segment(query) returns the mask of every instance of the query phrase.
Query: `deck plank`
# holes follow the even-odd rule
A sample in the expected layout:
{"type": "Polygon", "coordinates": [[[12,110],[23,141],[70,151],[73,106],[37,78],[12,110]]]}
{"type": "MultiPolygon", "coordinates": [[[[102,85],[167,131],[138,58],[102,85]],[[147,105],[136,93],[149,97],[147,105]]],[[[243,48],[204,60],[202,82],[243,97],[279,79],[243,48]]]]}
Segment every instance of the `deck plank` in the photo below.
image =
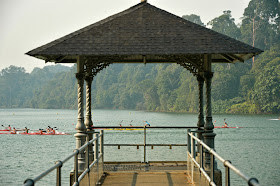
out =
{"type": "Polygon", "coordinates": [[[162,171],[158,172],[108,172],[106,177],[102,185],[103,186],[138,186],[142,185],[147,186],[179,186],[194,185],[196,184],[192,184],[190,176],[187,171],[162,171]]]}

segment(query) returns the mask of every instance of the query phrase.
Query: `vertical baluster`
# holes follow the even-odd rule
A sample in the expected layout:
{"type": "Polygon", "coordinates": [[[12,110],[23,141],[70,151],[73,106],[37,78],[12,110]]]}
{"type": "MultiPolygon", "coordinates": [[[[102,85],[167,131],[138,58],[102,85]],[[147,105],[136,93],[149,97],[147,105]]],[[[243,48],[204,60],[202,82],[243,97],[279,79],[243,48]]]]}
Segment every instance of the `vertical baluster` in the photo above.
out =
{"type": "Polygon", "coordinates": [[[215,166],[214,160],[215,161],[214,155],[211,153],[210,157],[211,156],[210,168],[211,166],[210,172],[211,170],[210,176],[212,181],[215,183],[214,173],[215,169],[214,165],[215,166]]]}
{"type": "Polygon", "coordinates": [[[60,164],[59,167],[57,167],[56,182],[56,186],[61,186],[61,168],[63,164],[61,161],[56,161],[56,164],[60,164]]]}
{"type": "Polygon", "coordinates": [[[104,130],[101,130],[100,132],[101,136],[100,141],[100,152],[102,155],[102,171],[104,171],[104,130]]]}
{"type": "Polygon", "coordinates": [[[75,152],[76,150],[77,154],[75,154],[74,163],[74,183],[78,183],[78,175],[79,177],[78,173],[79,169],[78,171],[78,160],[79,150],[76,149],[75,152]]]}
{"type": "Polygon", "coordinates": [[[227,159],[224,163],[225,169],[225,184],[226,186],[230,186],[230,169],[226,164],[226,162],[232,163],[228,160],[227,159]]]}
{"type": "MultiPolygon", "coordinates": [[[[195,158],[195,141],[193,137],[191,137],[191,154],[192,158],[196,159],[195,158]]],[[[193,180],[194,176],[194,163],[192,159],[191,161],[191,165],[192,179],[192,183],[194,182],[194,178],[193,180]]],[[[194,132],[191,132],[192,135],[194,135],[194,132]]]]}
{"type": "Polygon", "coordinates": [[[187,129],[187,166],[190,171],[190,166],[191,160],[189,155],[191,152],[191,138],[189,134],[191,130],[189,129],[187,129]]]}
{"type": "Polygon", "coordinates": [[[94,139],[96,139],[94,143],[94,150],[95,148],[94,155],[94,161],[97,160],[96,164],[97,170],[97,176],[99,180],[99,164],[98,166],[99,162],[98,158],[99,154],[98,141],[99,136],[96,132],[94,135],[94,139]]]}
{"type": "Polygon", "coordinates": [[[144,162],[146,162],[146,126],[144,126],[144,162]]]}

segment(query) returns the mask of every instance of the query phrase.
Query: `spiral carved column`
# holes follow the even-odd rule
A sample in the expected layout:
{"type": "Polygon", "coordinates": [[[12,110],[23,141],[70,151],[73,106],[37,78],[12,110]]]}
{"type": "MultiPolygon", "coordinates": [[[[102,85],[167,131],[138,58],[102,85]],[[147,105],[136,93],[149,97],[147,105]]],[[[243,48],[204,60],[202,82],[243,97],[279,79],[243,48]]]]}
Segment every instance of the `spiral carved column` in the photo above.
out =
{"type": "MultiPolygon", "coordinates": [[[[93,139],[93,136],[94,130],[92,130],[93,125],[91,111],[91,87],[93,79],[92,75],[88,74],[87,74],[85,79],[86,83],[86,112],[85,125],[87,129],[87,135],[88,133],[87,141],[89,141],[93,139]]],[[[93,160],[94,155],[93,151],[93,147],[91,144],[89,147],[89,157],[90,157],[89,161],[92,162],[93,160]]]]}
{"type": "MultiPolygon", "coordinates": [[[[204,131],[203,135],[204,141],[209,147],[213,149],[215,148],[214,143],[214,139],[216,135],[213,131],[214,127],[212,120],[212,116],[211,99],[211,83],[213,75],[213,73],[211,72],[205,72],[204,75],[206,87],[206,121],[204,127],[204,131]]],[[[206,151],[205,154],[205,169],[209,171],[210,169],[210,161],[211,163],[210,153],[206,151]]],[[[214,165],[215,167],[216,170],[216,165],[214,165]]],[[[216,164],[215,162],[214,164],[216,164]]]]}
{"type": "MultiPolygon", "coordinates": [[[[78,97],[78,113],[76,129],[76,134],[74,135],[76,139],[76,150],[85,144],[86,136],[86,127],[84,123],[83,98],[83,90],[84,78],[84,74],[81,72],[80,72],[76,74],[76,78],[78,82],[78,87],[77,91],[78,97]]],[[[78,171],[79,173],[84,171],[85,167],[85,154],[82,150],[78,156],[78,171]]]]}
{"type": "MultiPolygon", "coordinates": [[[[198,120],[197,127],[198,125],[198,130],[203,130],[204,124],[205,124],[204,120],[203,107],[204,106],[203,99],[203,90],[204,78],[200,75],[198,75],[197,78],[198,84],[199,100],[199,109],[198,120]]],[[[200,137],[199,139],[201,139],[200,137]]]]}
{"type": "MultiPolygon", "coordinates": [[[[199,101],[199,110],[197,126],[198,126],[197,132],[197,136],[200,140],[204,140],[203,139],[202,133],[204,132],[203,128],[205,123],[204,121],[204,117],[203,110],[204,112],[203,105],[204,107],[203,100],[203,89],[204,79],[202,75],[198,75],[197,77],[198,85],[199,101]]],[[[200,147],[198,144],[197,149],[197,161],[200,161],[200,147]]]]}

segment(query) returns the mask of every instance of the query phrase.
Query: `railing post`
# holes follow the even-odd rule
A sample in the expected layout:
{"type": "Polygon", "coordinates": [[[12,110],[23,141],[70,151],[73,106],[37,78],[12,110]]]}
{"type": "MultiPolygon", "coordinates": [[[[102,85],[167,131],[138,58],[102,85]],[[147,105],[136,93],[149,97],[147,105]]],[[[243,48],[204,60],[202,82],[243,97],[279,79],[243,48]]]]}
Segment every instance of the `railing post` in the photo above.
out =
{"type": "Polygon", "coordinates": [[[227,159],[224,163],[225,169],[225,184],[226,186],[230,186],[230,168],[228,166],[227,167],[225,163],[227,162],[232,163],[228,160],[227,159]]]}
{"type": "Polygon", "coordinates": [[[59,165],[61,166],[57,167],[56,182],[56,186],[61,186],[61,168],[63,164],[61,161],[56,161],[56,164],[61,164],[59,165]]]}
{"type": "Polygon", "coordinates": [[[187,146],[188,148],[187,149],[190,154],[191,152],[191,138],[189,134],[191,130],[189,129],[187,129],[187,146]]]}
{"type": "MultiPolygon", "coordinates": [[[[191,154],[193,159],[195,159],[195,152],[196,154],[195,149],[195,140],[192,136],[191,141],[191,154]]],[[[194,178],[194,163],[192,159],[191,161],[191,165],[192,169],[191,167],[192,179],[192,183],[194,183],[193,176],[194,178]]],[[[191,132],[192,135],[194,135],[194,132],[191,132]]]]}
{"type": "Polygon", "coordinates": [[[215,158],[213,154],[211,152],[211,161],[210,165],[211,169],[210,168],[211,173],[210,174],[211,179],[215,184],[215,158]]]}
{"type": "Polygon", "coordinates": [[[187,166],[189,170],[190,168],[191,159],[189,155],[191,152],[191,138],[189,134],[191,130],[189,129],[187,129],[187,166]]]}
{"type": "Polygon", "coordinates": [[[146,126],[144,126],[144,161],[146,164],[146,126]]]}
{"type": "Polygon", "coordinates": [[[34,180],[30,179],[26,179],[24,182],[24,185],[34,186],[35,184],[34,180]]]}
{"type": "MultiPolygon", "coordinates": [[[[196,145],[195,140],[193,137],[191,143],[192,144],[192,148],[193,156],[194,160],[196,157],[196,147],[195,143],[196,145]]],[[[195,136],[195,132],[192,132],[192,135],[195,136]]]]}
{"type": "Polygon", "coordinates": [[[96,139],[94,143],[94,150],[95,148],[94,153],[94,161],[97,160],[96,166],[97,168],[97,176],[99,180],[99,159],[98,161],[99,153],[98,140],[99,136],[96,132],[94,135],[94,139],[96,139]]]}
{"type": "Polygon", "coordinates": [[[102,155],[102,171],[104,171],[104,130],[101,130],[100,132],[101,136],[100,141],[100,152],[102,155]]]}
{"type": "Polygon", "coordinates": [[[87,169],[89,169],[89,166],[91,162],[89,154],[90,149],[89,145],[90,146],[89,142],[87,142],[88,144],[86,148],[86,161],[87,169]]]}
{"type": "Polygon", "coordinates": [[[199,150],[200,154],[200,165],[202,169],[204,169],[203,162],[204,157],[203,152],[203,145],[199,144],[200,148],[199,150]]]}
{"type": "Polygon", "coordinates": [[[78,152],[76,155],[75,153],[74,164],[74,183],[78,183],[78,179],[79,175],[78,172],[79,174],[78,170],[79,172],[78,167],[78,161],[79,150],[76,149],[75,151],[78,152]]]}

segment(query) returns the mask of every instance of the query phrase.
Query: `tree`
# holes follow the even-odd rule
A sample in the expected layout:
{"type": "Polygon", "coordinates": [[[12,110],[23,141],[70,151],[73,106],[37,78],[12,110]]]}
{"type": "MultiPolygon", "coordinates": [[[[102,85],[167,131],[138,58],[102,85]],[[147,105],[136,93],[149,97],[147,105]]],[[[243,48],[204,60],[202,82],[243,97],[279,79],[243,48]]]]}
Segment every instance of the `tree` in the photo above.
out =
{"type": "Polygon", "coordinates": [[[278,57],[269,62],[257,77],[256,82],[254,88],[254,95],[253,99],[259,104],[263,112],[270,113],[275,113],[279,112],[280,108],[280,58],[278,57]]]}
{"type": "Polygon", "coordinates": [[[196,24],[203,26],[205,26],[203,22],[201,20],[200,16],[193,14],[189,15],[184,15],[181,17],[196,24]]]}
{"type": "Polygon", "coordinates": [[[223,11],[223,15],[219,16],[220,17],[215,18],[208,23],[206,24],[209,25],[212,27],[212,30],[216,31],[223,34],[231,37],[235,39],[240,39],[241,35],[241,31],[240,30],[237,26],[234,21],[234,18],[232,18],[231,11],[229,10],[225,10],[227,11],[223,11]]]}
{"type": "MultiPolygon", "coordinates": [[[[279,31],[279,17],[280,13],[279,4],[278,0],[251,0],[248,6],[244,11],[241,29],[243,39],[246,43],[250,44],[255,47],[263,49],[269,49],[275,42],[277,35],[279,31]]],[[[253,67],[255,62],[255,58],[253,56],[253,67]]]]}

